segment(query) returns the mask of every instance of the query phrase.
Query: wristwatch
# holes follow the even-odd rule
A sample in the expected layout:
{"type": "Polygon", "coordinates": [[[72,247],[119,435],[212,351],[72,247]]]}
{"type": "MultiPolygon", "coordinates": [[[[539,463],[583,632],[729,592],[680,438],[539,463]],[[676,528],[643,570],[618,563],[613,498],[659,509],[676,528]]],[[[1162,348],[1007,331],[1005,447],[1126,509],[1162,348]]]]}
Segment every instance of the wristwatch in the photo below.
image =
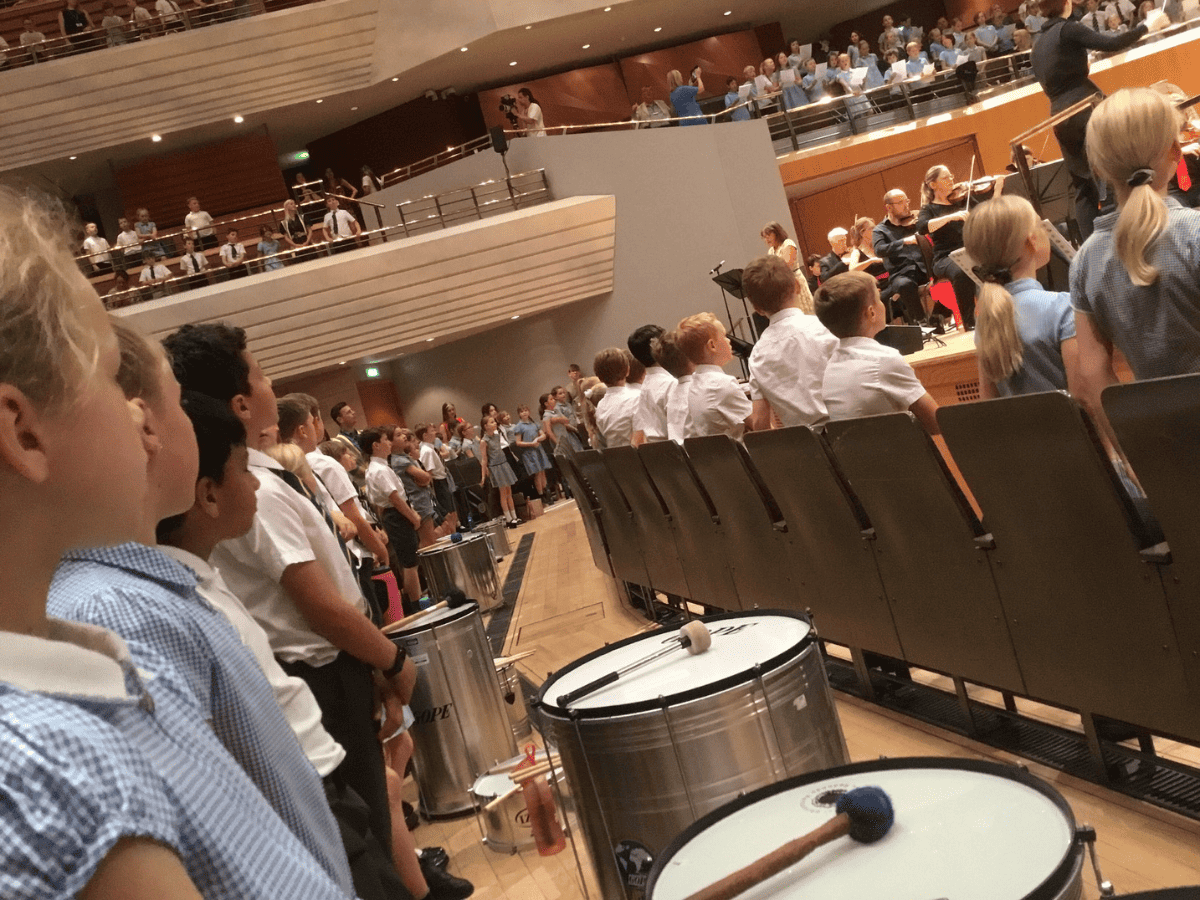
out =
{"type": "Polygon", "coordinates": [[[387,670],[381,670],[382,674],[385,679],[390,679],[400,673],[408,657],[407,651],[401,646],[397,644],[396,647],[397,651],[395,659],[392,665],[387,670]]]}

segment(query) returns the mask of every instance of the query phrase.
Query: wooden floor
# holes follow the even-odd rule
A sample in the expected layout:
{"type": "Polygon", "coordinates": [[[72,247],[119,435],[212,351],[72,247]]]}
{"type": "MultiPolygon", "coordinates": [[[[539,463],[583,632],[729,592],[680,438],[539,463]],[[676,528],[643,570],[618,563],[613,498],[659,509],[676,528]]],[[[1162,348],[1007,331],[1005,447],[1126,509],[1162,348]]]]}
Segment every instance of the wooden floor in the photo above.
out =
{"type": "MultiPolygon", "coordinates": [[[[586,653],[647,627],[645,621],[622,606],[612,580],[595,569],[575,503],[558,503],[541,518],[514,531],[514,539],[531,532],[535,538],[504,651],[507,655],[533,649],[535,654],[518,664],[526,676],[539,685],[548,673],[586,653]]],[[[1068,800],[1078,821],[1096,827],[1100,862],[1105,876],[1120,893],[1200,883],[1200,824],[1026,761],[1029,771],[1053,784],[1068,800]]],[[[542,858],[532,849],[510,856],[484,848],[473,816],[445,822],[423,823],[416,832],[418,846],[442,845],[451,853],[451,871],[474,882],[478,900],[572,900],[585,897],[570,846],[558,855],[542,858]]],[[[952,756],[1015,762],[1018,758],[841,694],[834,694],[852,760],[863,761],[885,756],[952,756]]],[[[1022,702],[1022,711],[1070,728],[1078,725],[1065,712],[1022,702]]],[[[1159,751],[1199,766],[1200,758],[1194,748],[1166,744],[1159,751]]],[[[1099,891],[1085,866],[1084,898],[1098,898],[1099,891]]],[[[599,897],[586,855],[583,864],[592,900],[599,897]]],[[[921,672],[919,679],[936,684],[942,676],[921,672]]],[[[416,787],[410,780],[405,787],[415,801],[416,787]]],[[[500,566],[503,577],[512,557],[500,566]]],[[[980,690],[980,699],[992,699],[980,690]]]]}

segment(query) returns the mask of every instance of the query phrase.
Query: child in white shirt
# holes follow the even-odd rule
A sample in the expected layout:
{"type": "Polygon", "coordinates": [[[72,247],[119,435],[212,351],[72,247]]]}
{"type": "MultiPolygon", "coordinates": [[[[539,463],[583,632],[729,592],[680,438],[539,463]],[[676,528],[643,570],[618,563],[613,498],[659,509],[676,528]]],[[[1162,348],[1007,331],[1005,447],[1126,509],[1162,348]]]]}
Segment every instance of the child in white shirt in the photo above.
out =
{"type": "Polygon", "coordinates": [[[600,351],[594,358],[594,371],[607,387],[606,393],[596,406],[595,421],[602,448],[629,446],[632,440],[634,417],[639,408],[641,399],[640,390],[629,386],[626,381],[630,373],[631,354],[623,348],[613,347],[600,351]]]}
{"type": "MultiPolygon", "coordinates": [[[[445,466],[443,456],[434,443],[437,438],[437,428],[432,424],[417,425],[416,435],[419,442],[419,462],[433,477],[432,485],[436,501],[444,518],[443,526],[444,532],[448,534],[458,530],[458,518],[453,496],[454,492],[454,485],[445,466]]],[[[449,449],[443,451],[448,455],[449,449]]]]}
{"type": "Polygon", "coordinates": [[[899,352],[876,341],[875,337],[886,324],[886,312],[879,295],[876,279],[862,272],[848,272],[832,277],[820,287],[814,300],[818,319],[840,340],[826,368],[823,383],[824,400],[831,421],[908,410],[917,418],[930,434],[941,433],[936,418],[937,405],[899,352]]]}
{"type": "Polygon", "coordinates": [[[385,428],[367,428],[360,434],[360,445],[364,452],[371,454],[365,480],[368,502],[382,510],[380,518],[401,570],[400,575],[408,601],[404,608],[406,615],[417,611],[421,595],[419,583],[417,553],[419,541],[417,532],[422,518],[408,505],[405,490],[398,476],[388,465],[388,458],[392,450],[392,436],[395,432],[394,426],[385,428]]]}
{"type": "Polygon", "coordinates": [[[665,399],[666,413],[666,438],[682,444],[690,425],[688,411],[688,398],[694,366],[683,352],[679,344],[679,332],[674,330],[665,333],[652,341],[651,350],[655,361],[676,379],[668,388],[665,399]]]}
{"type": "Polygon", "coordinates": [[[688,404],[690,424],[686,437],[725,434],[740,440],[752,413],[752,405],[746,393],[734,378],[721,369],[733,359],[732,347],[723,325],[713,314],[705,312],[685,318],[678,326],[680,348],[695,367],[688,393],[688,404]]]}

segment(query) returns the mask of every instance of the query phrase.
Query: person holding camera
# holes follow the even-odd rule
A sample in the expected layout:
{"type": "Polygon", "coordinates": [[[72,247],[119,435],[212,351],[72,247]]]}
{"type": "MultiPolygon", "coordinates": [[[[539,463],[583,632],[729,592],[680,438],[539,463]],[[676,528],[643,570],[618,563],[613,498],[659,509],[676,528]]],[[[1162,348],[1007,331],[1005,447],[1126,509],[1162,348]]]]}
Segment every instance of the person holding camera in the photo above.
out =
{"type": "Polygon", "coordinates": [[[704,89],[700,65],[692,70],[688,84],[684,85],[680,71],[674,70],[668,71],[669,98],[676,116],[682,120],[679,124],[685,126],[707,124],[696,98],[704,89]]]}
{"type": "Polygon", "coordinates": [[[519,125],[527,136],[541,137],[547,134],[544,125],[542,109],[528,88],[522,88],[517,92],[516,107],[516,116],[519,125]]]}

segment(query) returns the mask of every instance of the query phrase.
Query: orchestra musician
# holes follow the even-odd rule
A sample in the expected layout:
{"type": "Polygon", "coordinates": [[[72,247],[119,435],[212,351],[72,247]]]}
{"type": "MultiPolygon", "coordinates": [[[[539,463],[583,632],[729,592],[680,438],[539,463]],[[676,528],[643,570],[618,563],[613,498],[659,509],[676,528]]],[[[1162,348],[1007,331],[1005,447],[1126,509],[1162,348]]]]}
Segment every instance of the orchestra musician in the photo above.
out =
{"type": "Polygon", "coordinates": [[[975,282],[950,257],[950,253],[963,246],[963,228],[971,201],[981,201],[1001,192],[1004,182],[999,179],[987,179],[971,184],[956,184],[950,171],[945,165],[935,165],[926,172],[922,187],[922,207],[917,219],[917,229],[922,234],[928,234],[933,246],[933,275],[951,281],[964,329],[973,330],[975,322],[975,282]]]}
{"type": "MultiPolygon", "coordinates": [[[[1048,19],[1042,26],[1041,34],[1032,51],[1032,63],[1034,75],[1051,102],[1051,113],[1056,114],[1086,98],[1103,92],[1089,78],[1088,50],[1116,51],[1132,45],[1149,32],[1158,31],[1171,23],[1163,10],[1151,10],[1144,21],[1123,34],[1095,32],[1081,23],[1068,18],[1071,12],[1071,0],[1039,0],[1039,12],[1048,19]]],[[[1071,177],[1075,198],[1075,216],[1083,240],[1092,233],[1099,202],[1099,191],[1092,176],[1085,148],[1086,127],[1092,111],[1089,107],[1055,126],[1054,131],[1071,177]]]]}
{"type": "Polygon", "coordinates": [[[888,298],[901,304],[905,321],[911,325],[926,321],[926,312],[922,304],[920,290],[929,280],[929,274],[925,268],[922,254],[916,242],[921,239],[917,232],[917,215],[911,213],[908,196],[901,189],[892,189],[884,195],[885,216],[872,231],[872,243],[875,256],[883,260],[889,277],[888,298]]]}

